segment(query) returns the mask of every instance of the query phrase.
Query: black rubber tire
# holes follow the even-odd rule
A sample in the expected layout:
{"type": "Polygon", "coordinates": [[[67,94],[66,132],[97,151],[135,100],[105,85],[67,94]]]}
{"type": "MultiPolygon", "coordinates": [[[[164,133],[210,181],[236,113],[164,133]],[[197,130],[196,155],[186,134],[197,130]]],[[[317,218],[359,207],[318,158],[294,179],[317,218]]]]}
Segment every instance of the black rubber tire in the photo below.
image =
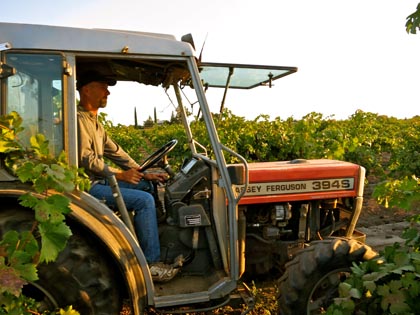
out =
{"type": "Polygon", "coordinates": [[[353,262],[361,262],[376,257],[377,253],[369,246],[355,240],[335,238],[315,242],[297,254],[291,261],[287,263],[285,272],[279,280],[279,289],[278,304],[279,314],[284,315],[298,314],[305,315],[321,314],[332,302],[334,297],[338,297],[338,284],[348,276],[353,262]]]}
{"type": "MultiPolygon", "coordinates": [[[[41,302],[44,310],[53,310],[57,307],[65,307],[70,305],[82,315],[116,315],[120,313],[122,305],[119,289],[112,267],[104,256],[104,252],[92,236],[82,229],[71,226],[73,235],[69,239],[67,247],[62,251],[55,262],[38,265],[38,272],[39,280],[24,287],[24,294],[41,302]]],[[[28,230],[34,222],[33,212],[16,205],[0,210],[0,240],[8,230],[28,230]]]]}

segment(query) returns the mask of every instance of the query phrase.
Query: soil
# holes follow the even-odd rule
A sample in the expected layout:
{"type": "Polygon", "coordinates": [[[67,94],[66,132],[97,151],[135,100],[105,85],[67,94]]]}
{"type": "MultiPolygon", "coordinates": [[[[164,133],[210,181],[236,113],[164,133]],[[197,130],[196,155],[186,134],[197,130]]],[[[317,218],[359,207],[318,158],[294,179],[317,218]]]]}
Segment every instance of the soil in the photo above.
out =
{"type": "Polygon", "coordinates": [[[395,208],[387,208],[378,204],[376,200],[371,196],[376,184],[370,184],[365,190],[363,206],[356,229],[366,234],[366,243],[378,251],[382,249],[387,245],[391,245],[396,242],[403,242],[400,236],[405,228],[409,225],[408,219],[414,215],[420,214],[420,208],[417,207],[411,211],[407,211],[403,209],[395,208]]]}
{"type": "Polygon", "coordinates": [[[375,183],[366,186],[364,192],[364,200],[362,209],[357,226],[366,228],[378,225],[392,224],[404,221],[404,220],[411,215],[406,211],[402,209],[391,208],[387,208],[383,206],[378,204],[374,197],[372,195],[375,188],[375,183]]]}

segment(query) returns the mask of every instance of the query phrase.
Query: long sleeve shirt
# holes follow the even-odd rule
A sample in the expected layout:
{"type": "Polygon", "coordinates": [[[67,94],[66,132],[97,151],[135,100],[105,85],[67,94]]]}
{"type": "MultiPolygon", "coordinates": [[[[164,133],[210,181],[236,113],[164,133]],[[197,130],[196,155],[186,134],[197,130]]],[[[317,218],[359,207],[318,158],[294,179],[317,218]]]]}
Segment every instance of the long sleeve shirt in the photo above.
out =
{"type": "Polygon", "coordinates": [[[85,110],[82,106],[78,106],[78,153],[79,167],[83,167],[86,173],[89,177],[92,183],[105,179],[109,176],[118,172],[119,170],[106,163],[104,159],[105,158],[109,159],[124,170],[132,168],[139,168],[139,166],[124,150],[109,137],[101,123],[99,123],[97,115],[85,110]]]}

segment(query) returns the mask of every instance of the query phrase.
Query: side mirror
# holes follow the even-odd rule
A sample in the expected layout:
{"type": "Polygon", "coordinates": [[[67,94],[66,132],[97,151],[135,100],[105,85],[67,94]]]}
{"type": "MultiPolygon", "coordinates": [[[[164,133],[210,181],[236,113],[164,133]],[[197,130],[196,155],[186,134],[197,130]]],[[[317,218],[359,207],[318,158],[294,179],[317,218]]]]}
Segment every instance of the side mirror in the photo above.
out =
{"type": "Polygon", "coordinates": [[[193,35],[189,33],[189,34],[184,35],[181,37],[181,41],[189,43],[193,48],[195,51],[195,46],[194,41],[192,36],[193,35]]]}
{"type": "Polygon", "coordinates": [[[16,73],[16,69],[1,62],[0,63],[0,79],[4,79],[13,75],[16,73]]]}

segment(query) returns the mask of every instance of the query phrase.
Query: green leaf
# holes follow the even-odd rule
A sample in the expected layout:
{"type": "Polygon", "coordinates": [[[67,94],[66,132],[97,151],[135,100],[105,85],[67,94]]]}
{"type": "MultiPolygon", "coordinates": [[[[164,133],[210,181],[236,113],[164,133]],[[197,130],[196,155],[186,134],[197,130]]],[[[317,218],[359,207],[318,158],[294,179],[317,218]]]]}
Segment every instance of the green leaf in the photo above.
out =
{"type": "Polygon", "coordinates": [[[27,162],[20,166],[16,171],[16,173],[20,180],[25,183],[26,182],[32,182],[34,178],[36,178],[40,176],[41,172],[38,171],[38,166],[36,169],[34,163],[30,162],[32,161],[27,161],[27,162]]]}
{"type": "Polygon", "coordinates": [[[0,244],[4,249],[6,252],[7,256],[11,256],[16,249],[17,245],[20,241],[19,237],[19,233],[16,231],[12,230],[7,232],[6,232],[3,238],[0,242],[0,244]]]}
{"type": "Polygon", "coordinates": [[[35,197],[31,194],[29,193],[27,193],[19,197],[20,203],[22,206],[30,208],[34,208],[38,203],[39,199],[35,197]]]}
{"type": "Polygon", "coordinates": [[[352,298],[360,299],[362,297],[362,293],[358,290],[356,288],[352,288],[349,292],[349,293],[352,298]]]}
{"type": "Polygon", "coordinates": [[[74,177],[72,172],[61,166],[57,164],[52,164],[48,170],[47,171],[48,176],[50,176],[55,183],[54,188],[60,192],[65,191],[72,191],[75,187],[73,183],[74,177]]]}
{"type": "Polygon", "coordinates": [[[39,253],[38,243],[31,232],[25,230],[21,233],[12,230],[5,233],[2,241],[0,242],[0,246],[5,248],[8,255],[7,263],[9,267],[13,268],[22,278],[29,281],[34,281],[38,279],[37,275],[36,266],[34,262],[39,253]]]}
{"type": "Polygon", "coordinates": [[[410,256],[407,252],[401,251],[400,251],[396,253],[394,257],[394,262],[396,263],[397,267],[400,267],[406,265],[410,262],[410,256]]]}
{"type": "Polygon", "coordinates": [[[364,281],[364,286],[368,291],[373,292],[376,290],[376,283],[373,281],[364,281]]]}
{"type": "Polygon", "coordinates": [[[41,249],[40,262],[47,262],[54,261],[57,257],[60,251],[64,249],[67,243],[68,238],[72,235],[70,228],[64,223],[53,224],[46,222],[44,222],[39,224],[39,230],[42,237],[41,240],[41,249]]]}
{"type": "Polygon", "coordinates": [[[339,285],[338,290],[339,288],[339,296],[342,297],[349,297],[350,295],[350,291],[352,288],[352,287],[349,283],[345,282],[341,282],[339,285]]]}
{"type": "Polygon", "coordinates": [[[382,285],[378,286],[377,293],[382,296],[385,296],[390,294],[390,290],[388,285],[386,284],[384,285],[382,285]]]}
{"type": "Polygon", "coordinates": [[[413,314],[415,313],[410,313],[410,308],[405,302],[398,300],[397,301],[397,302],[393,304],[390,305],[390,310],[391,314],[413,314]]]}
{"type": "Polygon", "coordinates": [[[415,271],[415,267],[412,265],[404,265],[406,266],[402,266],[391,271],[394,273],[401,275],[408,271],[415,271]]]}
{"type": "MultiPolygon", "coordinates": [[[[24,231],[20,233],[14,230],[10,230],[4,234],[3,238],[0,242],[0,245],[6,248],[6,250],[9,256],[13,257],[14,253],[20,251],[24,251],[30,257],[23,261],[25,262],[31,261],[31,259],[36,255],[38,250],[38,244],[33,235],[30,231],[24,231]]],[[[23,256],[19,258],[22,262],[23,256]]]]}
{"type": "Polygon", "coordinates": [[[53,187],[54,188],[58,191],[62,192],[65,191],[70,191],[74,190],[75,186],[73,182],[75,178],[74,174],[69,170],[57,164],[52,164],[50,169],[47,170],[47,174],[51,177],[55,184],[53,187]]]}
{"type": "Polygon", "coordinates": [[[66,177],[65,172],[65,168],[57,164],[52,164],[46,171],[48,175],[52,177],[56,180],[61,181],[65,179],[66,177]]]}
{"type": "Polygon", "coordinates": [[[374,272],[368,273],[362,276],[362,280],[365,281],[377,281],[382,278],[387,276],[388,275],[388,271],[381,271],[379,272],[374,272]]]}
{"type": "Polygon", "coordinates": [[[393,280],[389,282],[389,287],[392,293],[393,292],[398,292],[403,288],[401,280],[393,280]]]}
{"type": "Polygon", "coordinates": [[[419,297],[420,291],[420,277],[418,274],[412,273],[406,273],[404,277],[401,278],[402,283],[403,287],[407,289],[407,293],[411,296],[416,298],[419,297]]]}
{"type": "Polygon", "coordinates": [[[13,267],[20,273],[21,277],[27,281],[33,282],[37,280],[38,280],[38,278],[37,265],[33,263],[26,263],[28,264],[24,264],[15,266],[13,267]]]}
{"type": "Polygon", "coordinates": [[[38,134],[36,135],[31,137],[30,140],[31,148],[33,148],[38,157],[45,157],[49,155],[49,143],[48,141],[43,134],[38,134]]]}
{"type": "Polygon", "coordinates": [[[69,207],[69,203],[70,203],[69,199],[62,195],[56,194],[51,195],[44,199],[38,200],[37,204],[34,206],[35,210],[35,215],[36,219],[40,222],[45,222],[49,221],[52,224],[60,223],[65,219],[64,215],[69,213],[71,211],[69,207]]]}

